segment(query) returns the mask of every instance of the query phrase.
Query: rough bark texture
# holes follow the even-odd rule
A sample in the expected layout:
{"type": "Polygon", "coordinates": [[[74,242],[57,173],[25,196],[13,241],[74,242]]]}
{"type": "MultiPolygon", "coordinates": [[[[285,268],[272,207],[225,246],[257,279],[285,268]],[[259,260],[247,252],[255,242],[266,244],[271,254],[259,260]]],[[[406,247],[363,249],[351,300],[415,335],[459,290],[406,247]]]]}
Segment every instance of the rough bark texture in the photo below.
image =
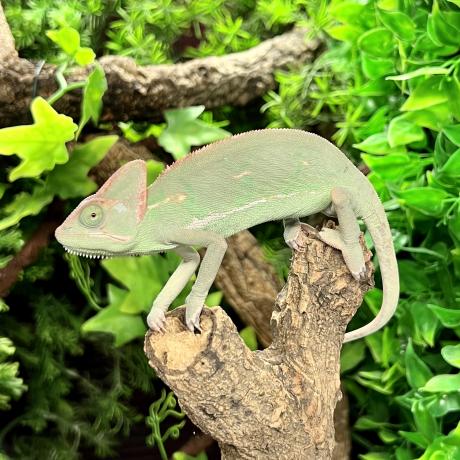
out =
{"type": "MultiPolygon", "coordinates": [[[[154,120],[160,118],[165,109],[203,104],[208,108],[220,106],[226,104],[243,105],[255,98],[264,94],[275,85],[274,72],[290,65],[298,65],[313,57],[314,52],[318,47],[318,41],[306,39],[306,30],[295,29],[286,33],[268,40],[249,50],[224,56],[202,58],[172,65],[139,66],[130,58],[115,56],[102,57],[99,61],[107,75],[108,89],[104,97],[102,121],[123,120],[154,120]]],[[[0,127],[26,123],[30,123],[29,107],[31,100],[34,78],[38,80],[38,94],[46,98],[57,89],[55,77],[56,66],[44,65],[39,75],[35,77],[35,65],[24,59],[6,57],[0,61],[0,127]]],[[[55,105],[57,110],[78,119],[79,114],[82,91],[73,91],[62,98],[55,105]]],[[[83,80],[91,69],[74,69],[66,78],[69,82],[83,80]]]]}
{"type": "MultiPolygon", "coordinates": [[[[282,285],[271,264],[265,260],[262,249],[253,235],[247,229],[227,239],[228,248],[215,281],[216,286],[223,291],[226,300],[238,314],[244,323],[253,327],[256,331],[260,343],[266,348],[272,340],[270,326],[270,320],[273,310],[273,306],[277,295],[282,285]]],[[[351,443],[351,435],[349,425],[348,398],[342,387],[342,398],[337,403],[334,414],[335,436],[335,446],[332,460],[346,460],[350,459],[351,443]]]]}
{"type": "Polygon", "coordinates": [[[344,332],[347,324],[361,303],[363,294],[372,286],[370,253],[366,252],[368,269],[366,282],[359,283],[351,277],[339,252],[303,232],[299,240],[302,250],[294,253],[288,281],[278,296],[272,317],[273,342],[265,351],[251,352],[242,342],[233,323],[219,307],[204,310],[202,317],[202,334],[196,335],[187,331],[184,325],[184,311],[182,307],[168,314],[165,334],[147,332],[145,348],[150,364],[176,394],[183,409],[195,424],[219,442],[223,459],[332,459],[334,445],[334,408],[340,396],[339,357],[344,332]]]}
{"type": "Polygon", "coordinates": [[[2,7],[0,2],[0,62],[7,59],[12,58],[17,58],[17,53],[15,49],[15,45],[14,40],[9,27],[6,20],[2,7]]]}

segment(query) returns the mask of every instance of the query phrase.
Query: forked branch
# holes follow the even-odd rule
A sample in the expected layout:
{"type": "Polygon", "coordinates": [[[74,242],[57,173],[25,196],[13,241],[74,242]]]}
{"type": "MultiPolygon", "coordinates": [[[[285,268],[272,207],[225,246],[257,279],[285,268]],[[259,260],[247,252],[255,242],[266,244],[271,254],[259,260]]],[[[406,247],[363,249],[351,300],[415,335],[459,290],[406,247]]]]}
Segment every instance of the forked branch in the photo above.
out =
{"type": "Polygon", "coordinates": [[[299,242],[303,250],[294,253],[288,281],[278,296],[272,317],[273,342],[265,351],[252,352],[243,344],[234,325],[221,308],[205,309],[202,318],[202,335],[194,335],[187,331],[183,322],[184,309],[180,308],[168,314],[166,334],[148,332],[146,339],[145,349],[151,365],[176,394],[183,409],[195,424],[219,441],[223,459],[310,459],[320,460],[331,459],[334,446],[334,408],[340,396],[339,355],[346,326],[361,303],[363,295],[372,285],[372,267],[370,261],[370,253],[366,251],[367,279],[360,283],[351,277],[340,253],[316,239],[314,235],[303,232],[299,242]]]}

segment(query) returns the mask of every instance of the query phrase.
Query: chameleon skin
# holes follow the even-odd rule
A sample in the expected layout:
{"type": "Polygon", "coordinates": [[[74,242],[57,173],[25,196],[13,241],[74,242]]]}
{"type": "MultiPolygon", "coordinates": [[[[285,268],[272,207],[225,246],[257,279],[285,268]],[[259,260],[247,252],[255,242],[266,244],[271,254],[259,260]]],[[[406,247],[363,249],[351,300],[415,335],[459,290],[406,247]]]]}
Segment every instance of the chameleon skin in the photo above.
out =
{"type": "Polygon", "coordinates": [[[149,326],[156,331],[164,330],[165,312],[200,264],[200,258],[194,247],[207,247],[194,285],[186,301],[186,322],[189,329],[199,328],[199,316],[226,249],[225,237],[266,221],[283,220],[285,227],[284,237],[288,245],[296,249],[296,237],[300,229],[299,218],[319,212],[338,215],[339,229],[322,229],[318,236],[328,244],[340,250],[352,275],[359,280],[365,273],[364,257],[359,241],[360,231],[357,218],[363,219],[373,239],[380,265],[383,284],[383,306],[372,322],[345,335],[345,342],[366,336],[384,326],[395,312],[399,295],[399,277],[390,228],[382,205],[371,184],[337,147],[319,136],[298,130],[284,129],[267,129],[244,133],[204,147],[172,165],[147,189],[145,163],[140,160],[129,162],[116,172],[97,193],[83,200],[56,231],[56,238],[70,252],[92,257],[145,254],[168,250],[176,251],[184,259],[155,300],[147,319],[149,326]]]}

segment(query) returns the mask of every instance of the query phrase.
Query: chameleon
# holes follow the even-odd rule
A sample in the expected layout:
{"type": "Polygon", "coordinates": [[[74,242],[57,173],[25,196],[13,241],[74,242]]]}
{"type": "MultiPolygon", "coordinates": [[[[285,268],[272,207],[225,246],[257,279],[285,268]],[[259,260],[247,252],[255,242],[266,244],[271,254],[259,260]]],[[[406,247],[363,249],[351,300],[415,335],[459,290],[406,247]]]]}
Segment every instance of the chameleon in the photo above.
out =
{"type": "Polygon", "coordinates": [[[146,163],[141,160],[130,161],[115,172],[96,193],[84,199],[55,231],[55,237],[70,253],[93,258],[140,255],[172,250],[183,259],[154,301],[146,320],[150,328],[158,332],[165,332],[165,313],[200,265],[195,282],[185,301],[185,324],[191,331],[200,330],[200,314],[227,248],[226,238],[240,231],[268,221],[282,220],[284,225],[284,240],[293,249],[299,249],[296,240],[301,228],[300,218],[321,212],[338,217],[338,228],[324,228],[318,232],[318,238],[340,251],[352,276],[358,280],[365,276],[365,259],[359,240],[360,232],[359,219],[363,220],[371,236],[379,260],[383,289],[382,306],[375,318],[365,326],[345,334],[344,342],[361,338],[383,327],[396,311],[399,294],[399,275],[390,227],[382,204],[371,183],[335,145],[316,134],[294,129],[263,129],[235,135],[197,150],[166,168],[148,188],[146,181],[146,163]],[[197,251],[198,247],[207,248],[202,261],[197,251]]]}

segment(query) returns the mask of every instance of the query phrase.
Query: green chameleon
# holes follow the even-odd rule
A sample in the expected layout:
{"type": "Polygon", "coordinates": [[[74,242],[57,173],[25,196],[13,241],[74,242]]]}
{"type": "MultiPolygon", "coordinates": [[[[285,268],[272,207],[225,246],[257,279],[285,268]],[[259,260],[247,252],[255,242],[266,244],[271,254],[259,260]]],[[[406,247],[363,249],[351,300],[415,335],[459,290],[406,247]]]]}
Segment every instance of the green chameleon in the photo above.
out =
{"type": "Polygon", "coordinates": [[[292,248],[297,248],[296,239],[300,229],[299,218],[320,212],[336,215],[339,222],[338,229],[323,228],[319,233],[321,240],[342,252],[345,262],[354,278],[359,279],[365,274],[365,262],[359,240],[360,230],[357,218],[363,219],[373,239],[379,260],[383,283],[383,304],[376,318],[365,326],[345,335],[345,341],[361,338],[381,328],[394,315],[399,295],[399,277],[390,228],[382,204],[368,180],[346,157],[338,148],[320,136],[298,130],[284,129],[265,129],[237,135],[207,146],[178,161],[161,174],[150,187],[146,187],[146,166],[142,160],[128,162],[111,176],[98,192],[84,199],[56,231],[56,239],[71,253],[94,258],[146,254],[168,250],[174,250],[183,260],[154,301],[147,319],[150,329],[164,331],[166,311],[194,273],[200,262],[200,256],[193,247],[207,247],[195,282],[186,300],[186,325],[190,330],[199,329],[200,314],[227,247],[225,237],[266,221],[283,220],[285,241],[292,248]]]}

